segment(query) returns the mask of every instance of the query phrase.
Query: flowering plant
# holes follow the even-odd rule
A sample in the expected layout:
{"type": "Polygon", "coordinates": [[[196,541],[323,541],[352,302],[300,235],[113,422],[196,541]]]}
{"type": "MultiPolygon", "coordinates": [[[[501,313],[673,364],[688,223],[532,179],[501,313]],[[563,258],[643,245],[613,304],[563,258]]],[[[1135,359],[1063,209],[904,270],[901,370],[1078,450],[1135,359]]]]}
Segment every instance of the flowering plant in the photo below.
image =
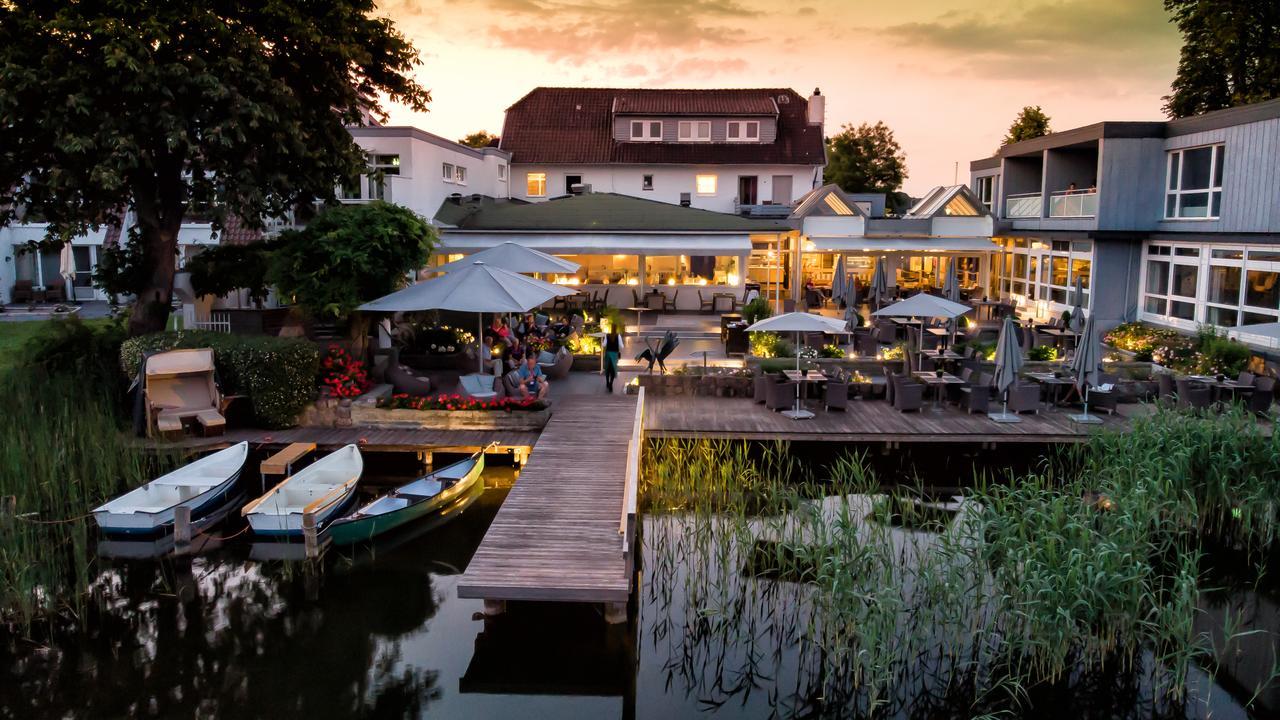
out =
{"type": "Polygon", "coordinates": [[[551,351],[555,344],[550,338],[545,338],[530,334],[525,340],[525,344],[528,349],[536,352],[545,351],[551,351]]]}
{"type": "Polygon", "coordinates": [[[458,394],[443,394],[428,396],[415,396],[403,393],[399,393],[384,401],[382,407],[389,409],[431,410],[500,410],[509,412],[515,410],[539,410],[545,408],[545,403],[534,398],[522,399],[509,397],[489,399],[479,399],[458,394]]]}
{"type": "Polygon", "coordinates": [[[355,360],[344,350],[337,346],[331,346],[321,362],[320,383],[328,389],[333,396],[341,398],[354,398],[368,390],[371,384],[362,361],[355,360]]]}

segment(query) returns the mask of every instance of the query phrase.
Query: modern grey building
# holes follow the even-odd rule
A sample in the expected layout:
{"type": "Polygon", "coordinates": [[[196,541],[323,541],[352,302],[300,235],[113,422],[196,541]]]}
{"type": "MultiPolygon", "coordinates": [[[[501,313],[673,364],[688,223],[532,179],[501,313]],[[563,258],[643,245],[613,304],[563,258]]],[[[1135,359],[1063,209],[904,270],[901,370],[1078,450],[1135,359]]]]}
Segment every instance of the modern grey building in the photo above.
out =
{"type": "Polygon", "coordinates": [[[997,219],[994,240],[1002,249],[992,263],[989,292],[1018,301],[1022,315],[1048,317],[1070,308],[1075,277],[1082,277],[1086,290],[1083,304],[1107,326],[1136,319],[1190,331],[1205,323],[1228,329],[1280,320],[1280,99],[1171,121],[1149,122],[1102,122],[1004,146],[996,156],[971,162],[970,187],[997,219]]]}

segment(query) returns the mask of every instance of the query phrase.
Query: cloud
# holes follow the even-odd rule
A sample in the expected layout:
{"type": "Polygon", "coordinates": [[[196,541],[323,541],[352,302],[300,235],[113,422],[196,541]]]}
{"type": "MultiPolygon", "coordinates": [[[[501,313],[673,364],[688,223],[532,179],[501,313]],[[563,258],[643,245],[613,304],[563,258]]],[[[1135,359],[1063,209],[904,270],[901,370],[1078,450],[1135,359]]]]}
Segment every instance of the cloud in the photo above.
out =
{"type": "Polygon", "coordinates": [[[930,20],[889,26],[883,31],[890,40],[942,54],[970,73],[984,78],[1029,79],[1054,84],[1124,80],[1170,77],[1180,41],[1160,3],[1110,0],[1043,0],[1020,10],[984,14],[950,11],[930,20]]]}

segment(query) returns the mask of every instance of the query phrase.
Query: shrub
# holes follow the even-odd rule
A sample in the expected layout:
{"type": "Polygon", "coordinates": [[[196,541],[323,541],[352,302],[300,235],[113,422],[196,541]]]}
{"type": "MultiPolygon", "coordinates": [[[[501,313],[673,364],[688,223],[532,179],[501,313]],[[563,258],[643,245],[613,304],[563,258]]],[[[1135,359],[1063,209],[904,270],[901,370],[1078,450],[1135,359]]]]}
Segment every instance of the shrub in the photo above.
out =
{"type": "Polygon", "coordinates": [[[362,361],[356,360],[342,348],[332,345],[321,362],[320,384],[328,388],[333,396],[341,398],[352,398],[357,397],[369,389],[371,383],[362,361]]]}
{"type": "Polygon", "coordinates": [[[381,407],[389,409],[434,410],[464,410],[533,411],[545,409],[548,404],[544,401],[533,398],[526,400],[509,397],[490,399],[478,399],[457,394],[449,395],[442,394],[433,396],[414,396],[404,393],[395,395],[381,403],[381,407]]]}
{"type": "Polygon", "coordinates": [[[1058,352],[1056,347],[1045,345],[1039,345],[1031,348],[1028,352],[1028,358],[1033,361],[1056,361],[1058,358],[1058,352]]]}
{"type": "Polygon", "coordinates": [[[820,357],[838,359],[845,357],[844,349],[837,345],[824,345],[820,350],[820,357]]]}
{"type": "Polygon", "coordinates": [[[75,378],[77,384],[102,388],[116,410],[123,407],[127,378],[123,377],[115,360],[126,335],[124,324],[119,320],[84,322],[75,317],[68,319],[42,323],[43,327],[23,344],[19,364],[25,368],[39,371],[47,375],[75,378]]]}
{"type": "Polygon", "coordinates": [[[751,324],[772,316],[773,312],[769,303],[762,295],[757,297],[743,306],[742,313],[743,319],[749,324],[751,324]]]}
{"type": "Polygon", "coordinates": [[[752,332],[750,336],[750,344],[751,354],[761,358],[788,357],[794,356],[794,349],[793,345],[777,333],[763,332],[752,332]]]}
{"type": "Polygon", "coordinates": [[[315,396],[315,382],[319,367],[319,353],[316,347],[305,340],[288,338],[239,336],[207,331],[194,330],[149,334],[125,340],[120,350],[120,363],[127,375],[135,376],[144,352],[207,347],[214,349],[215,364],[222,390],[227,394],[245,395],[250,399],[256,419],[268,427],[286,427],[295,423],[298,415],[315,396]]]}

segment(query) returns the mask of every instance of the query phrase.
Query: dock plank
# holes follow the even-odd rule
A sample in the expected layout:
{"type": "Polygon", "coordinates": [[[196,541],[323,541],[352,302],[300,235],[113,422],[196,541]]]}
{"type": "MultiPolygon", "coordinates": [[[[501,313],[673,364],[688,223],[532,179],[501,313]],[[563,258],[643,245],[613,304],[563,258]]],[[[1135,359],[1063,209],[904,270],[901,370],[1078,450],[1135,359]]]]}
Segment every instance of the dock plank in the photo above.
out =
{"type": "Polygon", "coordinates": [[[625,396],[569,396],[557,402],[551,418],[533,448],[527,462],[457,585],[458,597],[497,600],[589,602],[625,602],[630,595],[631,579],[619,532],[619,518],[623,505],[628,443],[634,424],[636,400],[625,396]]]}

